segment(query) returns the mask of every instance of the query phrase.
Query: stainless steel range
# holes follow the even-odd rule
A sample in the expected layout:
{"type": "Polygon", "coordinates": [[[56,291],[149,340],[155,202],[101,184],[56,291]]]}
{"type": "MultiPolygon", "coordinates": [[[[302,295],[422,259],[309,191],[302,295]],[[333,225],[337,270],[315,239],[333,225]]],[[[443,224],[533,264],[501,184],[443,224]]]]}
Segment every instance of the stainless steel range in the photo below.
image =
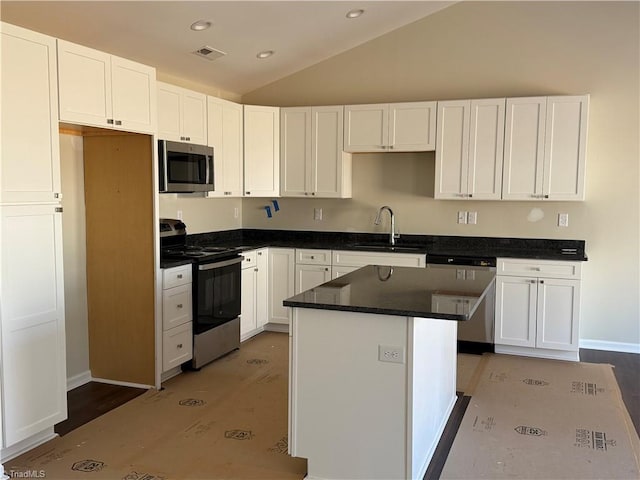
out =
{"type": "Polygon", "coordinates": [[[193,270],[193,358],[190,367],[197,369],[240,346],[241,276],[241,267],[242,257],[239,249],[209,245],[187,245],[186,225],[181,221],[173,219],[160,219],[161,256],[162,260],[191,260],[193,270]]]}

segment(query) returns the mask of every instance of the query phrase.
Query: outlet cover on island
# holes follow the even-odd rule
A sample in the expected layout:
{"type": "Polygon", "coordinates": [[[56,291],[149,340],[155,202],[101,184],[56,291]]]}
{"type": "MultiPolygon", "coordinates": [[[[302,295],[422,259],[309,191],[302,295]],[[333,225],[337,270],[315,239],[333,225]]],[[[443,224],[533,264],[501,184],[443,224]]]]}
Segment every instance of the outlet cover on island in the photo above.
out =
{"type": "Polygon", "coordinates": [[[467,218],[468,222],[466,223],[471,224],[477,224],[477,212],[475,211],[471,211],[473,212],[468,212],[467,218]]]}
{"type": "Polygon", "coordinates": [[[467,224],[467,212],[465,211],[458,211],[457,218],[457,223],[460,224],[467,224]]]}
{"type": "Polygon", "coordinates": [[[323,212],[322,208],[314,208],[314,220],[319,221],[321,221],[323,218],[323,212]]]}

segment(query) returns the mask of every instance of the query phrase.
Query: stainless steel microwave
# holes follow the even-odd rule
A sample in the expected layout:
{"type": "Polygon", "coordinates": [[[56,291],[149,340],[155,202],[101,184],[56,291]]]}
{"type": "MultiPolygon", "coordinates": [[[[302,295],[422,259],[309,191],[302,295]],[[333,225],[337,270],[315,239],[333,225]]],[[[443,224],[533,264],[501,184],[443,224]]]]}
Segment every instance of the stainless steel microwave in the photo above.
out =
{"type": "Polygon", "coordinates": [[[213,148],[207,146],[162,140],[158,140],[159,173],[159,191],[166,193],[181,193],[214,191],[213,148]]]}

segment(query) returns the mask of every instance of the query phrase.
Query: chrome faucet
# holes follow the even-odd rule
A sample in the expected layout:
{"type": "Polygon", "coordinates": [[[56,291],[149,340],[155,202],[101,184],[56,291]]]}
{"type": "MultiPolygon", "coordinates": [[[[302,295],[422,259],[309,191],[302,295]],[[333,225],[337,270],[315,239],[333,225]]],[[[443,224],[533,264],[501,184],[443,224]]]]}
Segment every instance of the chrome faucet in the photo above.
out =
{"type": "Polygon", "coordinates": [[[383,211],[386,210],[390,213],[390,235],[389,237],[391,245],[395,245],[395,241],[400,235],[395,233],[395,217],[393,212],[390,207],[385,205],[380,208],[377,213],[374,223],[376,225],[381,225],[381,216],[383,211]]]}

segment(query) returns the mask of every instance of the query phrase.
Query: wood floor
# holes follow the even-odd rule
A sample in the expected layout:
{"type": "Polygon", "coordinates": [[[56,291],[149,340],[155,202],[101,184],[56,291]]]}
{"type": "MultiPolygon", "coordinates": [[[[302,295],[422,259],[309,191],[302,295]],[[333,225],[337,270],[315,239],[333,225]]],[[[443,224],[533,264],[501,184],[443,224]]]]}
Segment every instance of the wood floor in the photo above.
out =
{"type": "MultiPolygon", "coordinates": [[[[143,393],[144,389],[117,386],[91,382],[68,392],[68,401],[69,419],[55,426],[55,431],[61,436],[118,406],[123,404],[143,393]]],[[[579,354],[582,362],[610,364],[614,366],[614,372],[622,393],[623,399],[636,429],[640,433],[640,355],[634,354],[582,349],[579,354]]],[[[424,479],[438,479],[443,468],[448,454],[471,397],[459,395],[457,402],[424,479]]]]}

